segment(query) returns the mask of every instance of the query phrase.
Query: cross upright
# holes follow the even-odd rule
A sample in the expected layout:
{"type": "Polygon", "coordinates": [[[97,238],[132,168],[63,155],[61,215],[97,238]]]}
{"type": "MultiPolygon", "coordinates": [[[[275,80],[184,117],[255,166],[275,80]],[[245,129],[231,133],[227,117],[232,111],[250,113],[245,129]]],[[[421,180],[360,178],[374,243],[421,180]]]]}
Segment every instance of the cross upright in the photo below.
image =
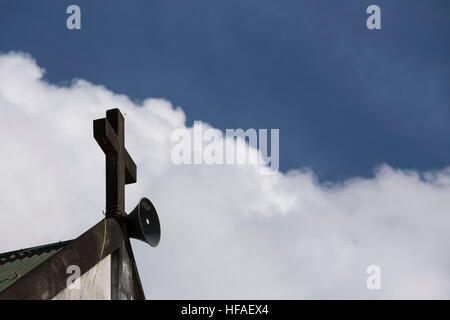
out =
{"type": "Polygon", "coordinates": [[[137,176],[137,171],[135,163],[125,148],[124,117],[118,108],[107,110],[105,118],[94,120],[93,124],[94,128],[94,137],[104,152],[106,159],[106,216],[110,217],[117,216],[127,216],[124,210],[125,196],[125,185],[135,183],[137,176]]]}

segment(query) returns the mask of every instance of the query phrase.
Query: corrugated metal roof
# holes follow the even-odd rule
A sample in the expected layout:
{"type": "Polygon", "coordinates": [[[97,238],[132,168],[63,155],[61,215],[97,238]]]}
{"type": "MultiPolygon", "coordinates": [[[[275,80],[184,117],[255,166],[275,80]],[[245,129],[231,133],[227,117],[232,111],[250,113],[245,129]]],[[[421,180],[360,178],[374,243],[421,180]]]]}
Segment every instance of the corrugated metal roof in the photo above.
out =
{"type": "Polygon", "coordinates": [[[24,249],[0,254],[0,292],[4,290],[26,274],[31,271],[43,262],[61,250],[67,244],[72,241],[65,241],[24,249]]]}

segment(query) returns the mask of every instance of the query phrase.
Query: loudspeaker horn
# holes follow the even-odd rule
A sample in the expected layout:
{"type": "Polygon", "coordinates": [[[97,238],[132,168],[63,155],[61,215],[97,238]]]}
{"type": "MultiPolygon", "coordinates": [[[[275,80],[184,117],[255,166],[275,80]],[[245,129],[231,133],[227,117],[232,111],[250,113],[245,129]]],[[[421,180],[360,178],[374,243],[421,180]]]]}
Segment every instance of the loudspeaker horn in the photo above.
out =
{"type": "Polygon", "coordinates": [[[155,247],[159,244],[161,232],[159,219],[155,208],[150,200],[146,198],[142,198],[138,204],[132,212],[125,218],[126,224],[126,229],[129,237],[140,240],[149,244],[150,246],[155,247]]]}

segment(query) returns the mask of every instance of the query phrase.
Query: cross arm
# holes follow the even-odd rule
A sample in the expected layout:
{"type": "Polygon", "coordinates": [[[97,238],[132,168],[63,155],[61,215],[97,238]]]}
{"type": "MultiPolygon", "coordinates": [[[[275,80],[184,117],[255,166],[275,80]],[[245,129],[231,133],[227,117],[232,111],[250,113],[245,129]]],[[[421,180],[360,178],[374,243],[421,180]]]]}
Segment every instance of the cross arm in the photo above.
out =
{"type": "Polygon", "coordinates": [[[114,130],[105,117],[101,119],[94,120],[94,137],[106,155],[111,155],[116,154],[120,151],[120,147],[118,138],[114,130]]]}
{"type": "MultiPolygon", "coordinates": [[[[119,143],[119,139],[115,131],[109,122],[106,118],[101,118],[103,119],[94,120],[94,137],[104,152],[107,156],[112,155],[118,154],[118,152],[121,152],[119,143]]],[[[131,184],[137,182],[137,169],[135,163],[125,148],[123,154],[125,169],[125,184],[131,184]]]]}
{"type": "Polygon", "coordinates": [[[137,179],[137,169],[136,165],[131,157],[127,151],[128,150],[124,150],[125,173],[125,184],[131,184],[136,183],[137,179]]]}

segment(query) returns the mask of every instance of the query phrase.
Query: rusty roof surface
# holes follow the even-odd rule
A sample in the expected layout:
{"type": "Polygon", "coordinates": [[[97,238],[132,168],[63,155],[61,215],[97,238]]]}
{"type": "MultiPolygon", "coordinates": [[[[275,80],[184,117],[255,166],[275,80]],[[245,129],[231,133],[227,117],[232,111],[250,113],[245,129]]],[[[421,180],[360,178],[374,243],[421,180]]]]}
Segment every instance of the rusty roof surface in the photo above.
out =
{"type": "Polygon", "coordinates": [[[0,254],[0,292],[8,287],[32,270],[65,247],[71,240],[69,241],[59,242],[30,248],[17,250],[0,254]]]}

